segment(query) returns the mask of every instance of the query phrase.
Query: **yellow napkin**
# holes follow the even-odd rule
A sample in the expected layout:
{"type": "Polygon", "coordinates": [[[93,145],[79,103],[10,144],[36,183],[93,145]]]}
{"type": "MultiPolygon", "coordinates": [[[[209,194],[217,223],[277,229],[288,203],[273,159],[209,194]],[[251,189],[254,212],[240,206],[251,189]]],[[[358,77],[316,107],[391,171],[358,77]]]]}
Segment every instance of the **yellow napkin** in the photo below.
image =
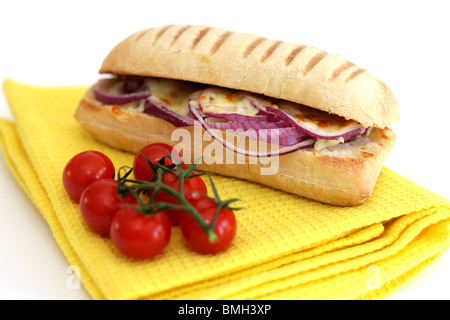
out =
{"type": "Polygon", "coordinates": [[[192,252],[186,247],[178,227],[173,227],[173,234],[169,245],[162,254],[153,259],[141,261],[130,259],[119,253],[109,239],[100,238],[88,228],[81,217],[78,206],[65,193],[61,179],[63,169],[68,160],[77,153],[89,149],[98,150],[108,155],[118,167],[132,164],[133,155],[110,148],[93,140],[73,118],[73,114],[87,87],[67,88],[49,88],[29,86],[8,79],[3,85],[15,122],[0,120],[1,144],[5,158],[12,172],[50,226],[55,238],[70,263],[80,268],[80,280],[94,299],[375,299],[384,297],[437,259],[449,247],[450,233],[450,202],[385,168],[381,172],[373,197],[361,206],[349,208],[334,207],[285,193],[253,183],[220,176],[212,176],[223,198],[241,198],[240,205],[246,209],[237,212],[238,232],[231,247],[225,252],[215,255],[203,255],[192,252]]]}

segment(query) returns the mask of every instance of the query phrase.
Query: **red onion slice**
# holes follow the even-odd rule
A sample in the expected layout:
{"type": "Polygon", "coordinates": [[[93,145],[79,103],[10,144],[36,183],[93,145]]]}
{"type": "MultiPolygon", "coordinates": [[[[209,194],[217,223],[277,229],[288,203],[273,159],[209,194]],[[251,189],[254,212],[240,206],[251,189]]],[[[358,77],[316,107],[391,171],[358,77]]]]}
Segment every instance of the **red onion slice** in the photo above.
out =
{"type": "Polygon", "coordinates": [[[219,135],[214,131],[202,117],[198,109],[200,109],[198,99],[201,94],[197,92],[190,97],[189,102],[189,108],[191,112],[194,116],[200,123],[203,127],[211,136],[217,140],[227,148],[237,153],[242,154],[247,156],[258,157],[264,157],[277,156],[294,152],[300,149],[312,146],[316,139],[308,139],[287,147],[284,147],[276,150],[264,152],[251,151],[240,148],[229,142],[225,140],[219,135]]]}
{"type": "Polygon", "coordinates": [[[123,84],[121,88],[121,92],[125,94],[135,93],[138,92],[149,91],[149,88],[144,78],[140,77],[129,77],[129,76],[124,78],[124,80],[123,84]]]}
{"type": "Polygon", "coordinates": [[[166,106],[164,102],[157,98],[152,96],[145,101],[145,108],[144,112],[146,113],[160,118],[171,123],[172,124],[177,127],[190,126],[194,125],[194,119],[184,116],[171,110],[166,106]]]}
{"type": "MultiPolygon", "coordinates": [[[[294,127],[308,135],[319,139],[328,140],[336,140],[340,138],[345,138],[361,134],[365,131],[365,128],[359,124],[355,122],[346,127],[340,129],[336,131],[329,131],[323,130],[319,128],[311,128],[314,126],[306,122],[296,121],[292,116],[285,112],[274,107],[267,106],[263,104],[255,98],[249,95],[248,94],[247,98],[252,104],[256,108],[264,115],[268,116],[272,115],[276,119],[280,121],[284,121],[290,124],[294,127]]],[[[301,106],[296,106],[291,109],[303,107],[301,106]]],[[[325,113],[324,112],[323,116],[331,116],[325,113]]]]}
{"type": "MultiPolygon", "coordinates": [[[[250,129],[243,132],[242,135],[250,138],[251,139],[264,141],[273,144],[281,146],[291,146],[300,143],[311,137],[309,137],[301,133],[299,134],[297,129],[291,127],[289,128],[265,129],[254,130],[250,129]]],[[[315,143],[315,139],[311,139],[311,146],[315,143]]]]}
{"type": "Polygon", "coordinates": [[[268,122],[280,122],[278,121],[272,117],[257,115],[254,116],[244,115],[236,113],[214,113],[204,112],[204,111],[200,109],[203,113],[205,116],[219,118],[230,121],[237,122],[243,122],[250,121],[257,122],[261,121],[268,122]]]}
{"type": "Polygon", "coordinates": [[[205,120],[210,127],[216,129],[224,130],[229,129],[240,129],[244,130],[253,129],[269,129],[286,128],[288,127],[293,129],[296,133],[300,132],[297,129],[293,128],[288,124],[284,122],[278,121],[280,122],[252,121],[225,122],[215,121],[222,119],[212,118],[205,118],[205,120]]]}
{"type": "Polygon", "coordinates": [[[211,121],[211,118],[206,118],[205,121],[210,128],[222,130],[236,130],[236,133],[241,134],[255,140],[260,140],[271,143],[274,143],[281,146],[289,146],[302,141],[308,136],[297,129],[284,122],[269,122],[259,121],[237,122],[219,122],[211,121]]]}
{"type": "Polygon", "coordinates": [[[230,121],[244,122],[245,121],[264,121],[268,122],[277,121],[274,117],[270,116],[261,115],[258,109],[255,108],[245,97],[246,93],[242,92],[236,92],[226,89],[213,87],[205,90],[199,98],[199,110],[205,115],[211,117],[224,119],[230,121]],[[224,104],[221,106],[214,104],[214,100],[221,96],[227,97],[220,102],[224,104]]]}
{"type": "Polygon", "coordinates": [[[149,98],[151,95],[149,91],[131,93],[127,94],[112,94],[105,91],[102,87],[103,82],[101,79],[94,87],[94,94],[96,99],[102,103],[108,105],[121,105],[136,101],[137,101],[149,98]]]}
{"type": "MultiPolygon", "coordinates": [[[[306,140],[305,137],[306,136],[285,136],[279,138],[279,145],[284,146],[290,146],[301,143],[302,142],[306,140]]],[[[305,147],[311,147],[315,144],[316,140],[317,139],[307,139],[309,140],[309,144],[305,147]]]]}

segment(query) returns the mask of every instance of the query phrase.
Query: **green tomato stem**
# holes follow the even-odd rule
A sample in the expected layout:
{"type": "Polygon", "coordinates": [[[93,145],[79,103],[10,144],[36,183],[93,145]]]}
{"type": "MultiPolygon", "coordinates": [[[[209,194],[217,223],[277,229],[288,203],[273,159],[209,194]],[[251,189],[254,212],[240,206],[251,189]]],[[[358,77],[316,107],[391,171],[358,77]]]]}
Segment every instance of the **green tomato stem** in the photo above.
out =
{"type": "MultiPolygon", "coordinates": [[[[147,206],[141,206],[141,212],[145,214],[155,214],[155,207],[169,209],[174,208],[184,210],[197,222],[208,237],[209,242],[213,243],[218,241],[218,237],[213,228],[214,224],[208,224],[193,206],[188,202],[184,196],[184,176],[181,174],[179,178],[180,182],[180,189],[178,192],[166,185],[162,183],[162,171],[158,169],[158,178],[156,182],[139,181],[141,180],[124,179],[123,182],[132,182],[136,184],[127,188],[145,190],[160,190],[167,194],[178,201],[179,205],[177,205],[166,203],[156,203],[158,204],[151,203],[147,206]]],[[[156,212],[162,211],[161,209],[156,212]]]]}

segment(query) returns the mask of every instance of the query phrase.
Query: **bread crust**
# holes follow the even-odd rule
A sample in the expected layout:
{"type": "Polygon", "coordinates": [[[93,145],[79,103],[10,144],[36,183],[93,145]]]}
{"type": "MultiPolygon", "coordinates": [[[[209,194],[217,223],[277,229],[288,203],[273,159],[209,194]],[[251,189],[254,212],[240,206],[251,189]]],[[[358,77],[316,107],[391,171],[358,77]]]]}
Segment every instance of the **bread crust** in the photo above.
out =
{"type": "Polygon", "coordinates": [[[127,74],[184,80],[253,92],[302,104],[356,121],[367,127],[376,127],[383,128],[390,124],[398,122],[400,115],[398,103],[391,90],[383,83],[366,70],[357,66],[340,56],[328,54],[320,49],[297,44],[263,38],[252,34],[231,32],[227,30],[203,26],[169,25],[137,32],[119,43],[108,55],[100,69],[100,73],[127,74]]]}
{"type": "MultiPolygon", "coordinates": [[[[361,136],[349,143],[342,144],[317,152],[312,148],[304,149],[279,157],[278,173],[274,175],[262,175],[260,170],[266,166],[246,155],[244,163],[214,163],[208,164],[206,160],[196,166],[198,170],[239,178],[263,184],[281,190],[330,204],[344,206],[351,206],[360,204],[370,197],[386,157],[395,142],[395,134],[391,129],[387,128],[382,129],[374,128],[365,136],[361,136]]],[[[118,106],[105,106],[96,101],[91,88],[86,94],[76,110],[75,117],[81,125],[97,139],[102,142],[119,149],[135,153],[150,143],[161,142],[176,146],[179,141],[172,141],[171,137],[175,127],[168,122],[158,118],[144,114],[127,112],[118,106]]],[[[202,143],[199,151],[194,141],[190,141],[191,150],[189,159],[183,154],[185,162],[192,163],[195,154],[203,155],[207,145],[202,143]]],[[[191,133],[191,137],[195,137],[195,126],[182,128],[191,133]]],[[[202,129],[202,136],[207,136],[214,140],[202,129]]]]}

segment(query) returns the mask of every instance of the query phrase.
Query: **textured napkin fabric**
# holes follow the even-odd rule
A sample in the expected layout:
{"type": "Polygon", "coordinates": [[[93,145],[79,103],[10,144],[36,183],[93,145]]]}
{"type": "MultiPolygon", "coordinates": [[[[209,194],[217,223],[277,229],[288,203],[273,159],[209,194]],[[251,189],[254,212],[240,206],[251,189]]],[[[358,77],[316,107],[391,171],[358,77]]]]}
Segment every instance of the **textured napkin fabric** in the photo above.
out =
{"type": "Polygon", "coordinates": [[[45,88],[24,85],[8,79],[3,85],[15,122],[0,120],[0,138],[4,156],[12,172],[49,225],[56,240],[70,263],[79,268],[81,281],[93,299],[375,299],[384,297],[437,259],[449,247],[450,233],[450,201],[415,184],[386,168],[382,170],[372,198],[360,206],[347,208],[336,207],[305,199],[253,183],[215,175],[213,178],[223,198],[240,198],[243,210],[237,212],[238,228],[236,237],[228,251],[215,255],[202,255],[190,251],[184,242],[178,227],[174,227],[170,243],[162,254],[150,260],[132,260],[119,253],[109,239],[102,238],[92,232],[82,219],[78,205],[69,199],[63,187],[61,178],[63,169],[68,160],[78,152],[93,149],[106,153],[118,168],[123,165],[132,165],[133,155],[110,148],[97,142],[79,126],[73,117],[77,104],[88,87],[68,88],[45,88]]]}

